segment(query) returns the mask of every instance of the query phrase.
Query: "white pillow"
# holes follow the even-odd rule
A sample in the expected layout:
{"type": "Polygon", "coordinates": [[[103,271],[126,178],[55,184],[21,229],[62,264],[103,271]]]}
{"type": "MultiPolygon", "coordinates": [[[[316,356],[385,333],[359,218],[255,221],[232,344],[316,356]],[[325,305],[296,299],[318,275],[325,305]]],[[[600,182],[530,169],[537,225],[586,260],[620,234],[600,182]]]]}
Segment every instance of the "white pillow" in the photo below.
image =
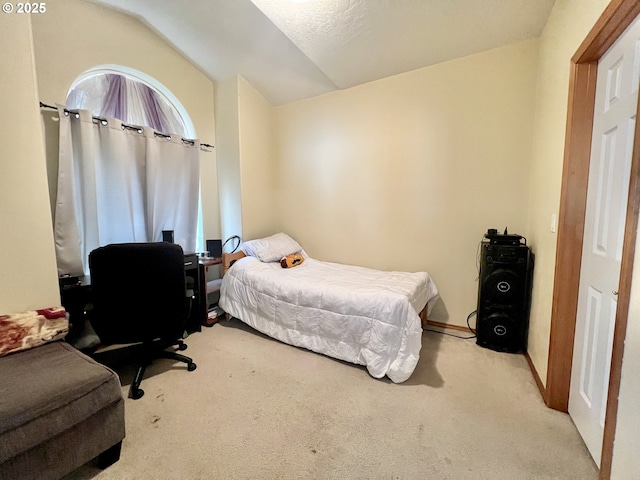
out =
{"type": "Polygon", "coordinates": [[[297,242],[287,235],[283,233],[278,233],[268,237],[244,242],[239,248],[247,255],[253,256],[266,263],[271,262],[278,262],[284,257],[290,254],[302,252],[302,248],[297,242]]]}

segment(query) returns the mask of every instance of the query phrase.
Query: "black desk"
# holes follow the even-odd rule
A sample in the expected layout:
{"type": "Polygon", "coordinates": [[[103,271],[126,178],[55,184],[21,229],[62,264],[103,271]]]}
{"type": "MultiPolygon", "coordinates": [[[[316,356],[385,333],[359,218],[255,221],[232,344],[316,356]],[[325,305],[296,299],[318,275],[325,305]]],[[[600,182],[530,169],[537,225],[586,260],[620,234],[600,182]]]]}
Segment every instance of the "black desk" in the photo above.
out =
{"type": "MultiPolygon", "coordinates": [[[[59,277],[61,304],[69,314],[70,331],[75,323],[84,322],[86,318],[85,311],[91,308],[92,301],[90,280],[88,276],[80,278],[59,277]]],[[[188,334],[201,331],[201,325],[207,321],[207,309],[206,294],[203,290],[201,279],[201,268],[198,257],[195,253],[185,253],[185,275],[187,279],[187,287],[190,291],[192,300],[186,330],[188,334]]]]}
{"type": "Polygon", "coordinates": [[[61,303],[69,315],[70,331],[73,327],[73,323],[83,322],[85,317],[85,311],[91,303],[91,287],[88,277],[78,279],[75,281],[70,277],[59,277],[59,283],[61,299],[61,303]]]}
{"type": "Polygon", "coordinates": [[[207,320],[207,312],[206,293],[202,291],[201,276],[201,269],[199,263],[198,255],[194,253],[185,253],[184,257],[185,263],[185,274],[187,278],[187,289],[191,290],[192,296],[191,309],[187,323],[187,331],[189,334],[197,331],[201,331],[201,325],[207,320]]]}

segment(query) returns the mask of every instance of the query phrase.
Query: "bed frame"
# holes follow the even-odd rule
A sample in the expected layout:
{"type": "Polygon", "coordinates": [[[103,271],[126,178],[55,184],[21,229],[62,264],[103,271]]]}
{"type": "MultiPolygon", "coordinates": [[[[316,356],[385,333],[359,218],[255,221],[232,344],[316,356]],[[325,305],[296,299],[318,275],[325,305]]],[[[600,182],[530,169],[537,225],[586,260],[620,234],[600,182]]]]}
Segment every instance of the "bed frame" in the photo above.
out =
{"type": "Polygon", "coordinates": [[[246,256],[244,252],[240,251],[233,253],[223,253],[222,255],[223,273],[223,277],[227,271],[234,262],[241,258],[246,256]]]}
{"type": "MultiPolygon", "coordinates": [[[[227,271],[234,262],[246,256],[244,252],[241,251],[233,253],[223,253],[222,255],[223,273],[223,277],[227,271]]],[[[426,330],[428,321],[427,316],[427,305],[423,309],[419,314],[421,320],[422,328],[426,330]]],[[[225,313],[225,320],[230,320],[229,315],[225,313]]]]}

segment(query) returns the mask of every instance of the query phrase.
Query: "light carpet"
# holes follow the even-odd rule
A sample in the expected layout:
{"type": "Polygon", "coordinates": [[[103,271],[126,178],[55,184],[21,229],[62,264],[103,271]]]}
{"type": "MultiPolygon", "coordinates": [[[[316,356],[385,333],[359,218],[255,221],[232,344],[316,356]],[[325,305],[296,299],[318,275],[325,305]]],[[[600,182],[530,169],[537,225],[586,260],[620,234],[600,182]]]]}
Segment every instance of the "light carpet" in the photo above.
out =
{"type": "MultiPolygon", "coordinates": [[[[199,365],[195,371],[187,373],[185,365],[161,359],[150,366],[141,386],[147,394],[139,400],[126,399],[126,434],[120,461],[103,471],[90,463],[67,476],[65,480],[89,479],[106,480],[147,479],[434,479],[442,480],[518,479],[597,479],[597,469],[569,416],[545,407],[524,356],[494,352],[477,346],[474,340],[464,340],[425,331],[420,361],[412,377],[402,385],[370,377],[364,367],[352,365],[275,341],[233,319],[188,337],[186,353],[199,365]]],[[[126,397],[133,372],[130,367],[117,367],[126,397]]]]}

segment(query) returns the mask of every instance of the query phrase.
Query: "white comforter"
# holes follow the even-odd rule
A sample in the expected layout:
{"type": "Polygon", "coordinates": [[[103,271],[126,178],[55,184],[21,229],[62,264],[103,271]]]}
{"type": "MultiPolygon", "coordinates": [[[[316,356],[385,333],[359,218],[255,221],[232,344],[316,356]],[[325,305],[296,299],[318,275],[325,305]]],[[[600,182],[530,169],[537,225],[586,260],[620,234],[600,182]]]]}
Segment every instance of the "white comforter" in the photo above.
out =
{"type": "Polygon", "coordinates": [[[395,383],[406,381],[415,369],[420,354],[422,329],[418,313],[428,304],[428,309],[437,297],[437,288],[427,273],[387,272],[360,267],[324,262],[307,257],[302,265],[284,270],[279,263],[264,263],[253,257],[246,257],[236,261],[223,278],[219,305],[226,312],[265,334],[284,342],[356,364],[365,365],[373,377],[380,378],[386,375],[395,383]]]}

